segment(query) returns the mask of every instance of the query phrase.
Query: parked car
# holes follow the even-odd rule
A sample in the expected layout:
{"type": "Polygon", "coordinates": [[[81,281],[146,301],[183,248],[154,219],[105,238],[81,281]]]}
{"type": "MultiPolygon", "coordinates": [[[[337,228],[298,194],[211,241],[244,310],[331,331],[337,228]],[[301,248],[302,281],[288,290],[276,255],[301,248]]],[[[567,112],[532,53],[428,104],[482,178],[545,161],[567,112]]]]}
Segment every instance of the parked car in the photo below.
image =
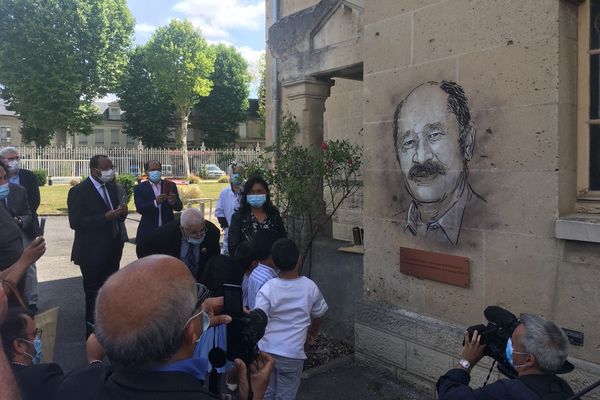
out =
{"type": "Polygon", "coordinates": [[[226,175],[224,171],[220,169],[217,165],[213,164],[207,164],[206,167],[206,179],[218,179],[223,176],[226,175]]]}

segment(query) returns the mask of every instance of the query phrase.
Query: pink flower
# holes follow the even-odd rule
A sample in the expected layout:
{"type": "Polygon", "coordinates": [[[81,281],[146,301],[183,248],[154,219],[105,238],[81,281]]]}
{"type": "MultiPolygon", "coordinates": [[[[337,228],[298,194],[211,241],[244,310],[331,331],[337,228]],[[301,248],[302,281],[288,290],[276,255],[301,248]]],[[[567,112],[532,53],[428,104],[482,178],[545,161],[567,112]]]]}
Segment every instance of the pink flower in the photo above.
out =
{"type": "Polygon", "coordinates": [[[324,141],[321,145],[321,149],[324,151],[327,151],[329,149],[329,145],[325,142],[324,141]]]}

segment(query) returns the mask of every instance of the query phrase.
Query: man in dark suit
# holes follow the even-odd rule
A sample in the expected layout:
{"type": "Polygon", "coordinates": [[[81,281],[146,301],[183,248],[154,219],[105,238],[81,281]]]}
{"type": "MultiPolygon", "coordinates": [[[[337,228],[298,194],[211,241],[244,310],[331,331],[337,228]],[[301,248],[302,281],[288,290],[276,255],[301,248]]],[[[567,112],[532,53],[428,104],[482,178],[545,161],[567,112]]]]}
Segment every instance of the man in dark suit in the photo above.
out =
{"type": "MultiPolygon", "coordinates": [[[[7,269],[17,261],[23,251],[23,241],[21,231],[10,214],[7,208],[0,204],[0,271],[7,269]]],[[[8,179],[8,168],[4,161],[0,160],[0,202],[6,205],[5,200],[10,192],[10,187],[8,179]]]]}
{"type": "Polygon", "coordinates": [[[56,392],[63,379],[63,372],[60,366],[54,363],[40,364],[40,360],[42,348],[42,332],[38,330],[32,315],[21,308],[14,308],[9,310],[6,318],[0,328],[3,349],[9,360],[19,388],[24,400],[45,399],[54,400],[56,392]]]}
{"type": "Polygon", "coordinates": [[[220,231],[213,223],[205,220],[200,210],[195,208],[185,209],[180,218],[176,219],[152,232],[136,245],[137,254],[139,258],[154,254],[166,254],[180,259],[186,264],[195,278],[199,282],[204,268],[209,259],[220,254],[220,231]]]}
{"type": "MultiPolygon", "coordinates": [[[[205,287],[197,285],[186,267],[181,261],[169,256],[150,256],[133,262],[110,277],[99,293],[96,308],[97,321],[95,334],[99,343],[104,349],[112,365],[106,366],[97,364],[76,371],[66,376],[58,390],[57,397],[63,400],[92,398],[98,400],[142,399],[147,400],[186,400],[221,399],[203,390],[207,360],[193,357],[197,342],[208,327],[231,322],[231,316],[220,314],[223,308],[223,298],[206,298],[207,292],[205,287]]],[[[263,399],[269,376],[275,364],[273,358],[263,352],[252,365],[250,378],[255,400],[263,399]]],[[[240,400],[248,399],[248,376],[243,361],[236,359],[236,365],[240,373],[240,400]]]]}
{"type": "MultiPolygon", "coordinates": [[[[25,246],[29,245],[40,233],[37,211],[40,204],[40,193],[38,180],[32,171],[20,167],[20,156],[17,149],[13,147],[5,147],[0,150],[0,159],[4,160],[8,166],[9,181],[13,184],[22,186],[26,191],[27,195],[30,219],[30,223],[26,223],[22,229],[25,234],[25,246]]],[[[23,293],[32,311],[37,312],[38,294],[37,267],[34,263],[27,271],[23,293]]]]}
{"type": "Polygon", "coordinates": [[[162,167],[159,161],[153,160],[145,163],[145,169],[148,176],[148,180],[141,183],[134,188],[134,199],[137,212],[142,216],[137,230],[136,241],[141,241],[144,237],[157,228],[173,220],[174,216],[173,211],[182,211],[183,205],[179,197],[176,185],[170,181],[162,179],[162,167]]]}
{"type": "Polygon", "coordinates": [[[104,282],[110,275],[118,270],[124,244],[121,229],[121,223],[125,220],[128,210],[126,204],[120,204],[114,182],[114,173],[112,161],[106,155],[96,155],[90,159],[90,177],[70,189],[67,200],[70,226],[75,232],[71,260],[80,267],[83,277],[83,283],[86,299],[86,332],[88,336],[93,331],[94,317],[94,305],[98,291],[104,282]]]}

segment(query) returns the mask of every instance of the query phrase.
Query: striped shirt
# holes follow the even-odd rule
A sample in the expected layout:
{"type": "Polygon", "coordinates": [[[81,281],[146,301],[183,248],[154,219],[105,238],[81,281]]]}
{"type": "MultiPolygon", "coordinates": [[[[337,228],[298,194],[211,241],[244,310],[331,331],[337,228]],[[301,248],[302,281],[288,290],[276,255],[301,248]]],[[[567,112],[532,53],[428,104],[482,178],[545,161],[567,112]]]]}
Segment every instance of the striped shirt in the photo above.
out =
{"type": "Polygon", "coordinates": [[[259,291],[264,284],[268,281],[272,279],[278,277],[275,269],[263,264],[259,263],[257,267],[253,270],[249,277],[248,282],[247,305],[249,309],[253,309],[255,306],[256,297],[259,291]]]}

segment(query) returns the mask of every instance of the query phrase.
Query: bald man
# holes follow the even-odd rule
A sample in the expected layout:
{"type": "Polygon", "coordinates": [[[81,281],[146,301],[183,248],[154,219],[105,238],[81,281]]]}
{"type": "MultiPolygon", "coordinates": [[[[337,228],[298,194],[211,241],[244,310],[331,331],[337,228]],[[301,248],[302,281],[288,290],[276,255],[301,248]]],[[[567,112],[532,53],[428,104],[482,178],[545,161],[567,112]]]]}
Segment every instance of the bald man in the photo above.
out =
{"type": "Polygon", "coordinates": [[[198,283],[207,262],[213,257],[220,254],[220,231],[213,223],[205,220],[201,211],[196,208],[189,208],[184,211],[179,218],[161,226],[144,237],[137,245],[136,249],[138,257],[142,257],[155,254],[166,254],[180,259],[186,264],[198,283]]]}
{"type": "MultiPolygon", "coordinates": [[[[96,336],[113,366],[91,366],[68,375],[60,388],[57,398],[68,400],[86,398],[119,400],[124,399],[171,400],[188,399],[201,400],[215,398],[203,390],[204,368],[205,360],[192,359],[196,343],[208,326],[231,322],[231,317],[224,315],[215,315],[222,310],[223,298],[202,301],[206,288],[197,284],[186,266],[179,260],[170,256],[156,255],[143,258],[133,262],[110,277],[99,292],[96,304],[96,336]]],[[[261,355],[251,366],[252,385],[255,399],[262,399],[275,361],[267,355],[261,355]]],[[[235,361],[241,373],[240,392],[242,398],[247,398],[247,384],[244,363],[240,360],[235,361]]]]}

